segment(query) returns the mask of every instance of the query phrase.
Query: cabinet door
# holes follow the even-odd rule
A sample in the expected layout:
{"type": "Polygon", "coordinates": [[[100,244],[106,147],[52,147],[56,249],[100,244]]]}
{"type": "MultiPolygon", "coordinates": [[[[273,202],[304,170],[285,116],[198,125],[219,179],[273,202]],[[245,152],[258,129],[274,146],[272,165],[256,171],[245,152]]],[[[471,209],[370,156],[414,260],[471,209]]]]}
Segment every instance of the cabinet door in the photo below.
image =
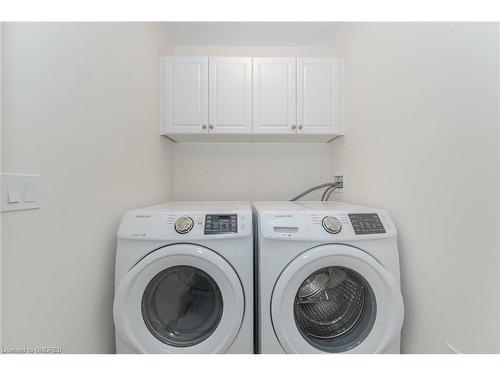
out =
{"type": "Polygon", "coordinates": [[[169,57],[161,59],[162,107],[163,111],[162,116],[164,133],[208,133],[208,58],[204,57],[169,57]]]}
{"type": "Polygon", "coordinates": [[[252,58],[216,58],[209,58],[209,133],[236,134],[251,134],[252,114],[252,85],[251,87],[252,62],[252,58]]]}
{"type": "Polygon", "coordinates": [[[253,58],[253,132],[256,134],[285,134],[296,133],[296,58],[253,58]]]}
{"type": "Polygon", "coordinates": [[[297,62],[298,70],[297,78],[298,124],[298,134],[326,134],[333,133],[337,134],[342,133],[340,112],[341,104],[341,78],[342,60],[333,58],[298,58],[297,62]]]}

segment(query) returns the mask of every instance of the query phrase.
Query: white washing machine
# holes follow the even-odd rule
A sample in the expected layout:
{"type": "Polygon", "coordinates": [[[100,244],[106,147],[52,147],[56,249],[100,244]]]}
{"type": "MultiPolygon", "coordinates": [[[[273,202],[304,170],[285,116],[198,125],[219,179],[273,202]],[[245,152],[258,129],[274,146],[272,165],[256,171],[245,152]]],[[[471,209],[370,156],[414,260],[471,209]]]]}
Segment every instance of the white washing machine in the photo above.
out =
{"type": "Polygon", "coordinates": [[[257,282],[257,326],[258,351],[264,353],[400,353],[400,335],[404,313],[403,301],[400,289],[400,275],[396,228],[387,213],[383,210],[332,202],[259,202],[254,204],[257,231],[256,256],[258,277],[257,282]]]}
{"type": "Polygon", "coordinates": [[[253,248],[252,213],[250,204],[245,202],[172,202],[126,213],[119,228],[116,260],[115,295],[113,311],[116,331],[116,353],[253,353],[254,346],[253,329],[253,248]]]}

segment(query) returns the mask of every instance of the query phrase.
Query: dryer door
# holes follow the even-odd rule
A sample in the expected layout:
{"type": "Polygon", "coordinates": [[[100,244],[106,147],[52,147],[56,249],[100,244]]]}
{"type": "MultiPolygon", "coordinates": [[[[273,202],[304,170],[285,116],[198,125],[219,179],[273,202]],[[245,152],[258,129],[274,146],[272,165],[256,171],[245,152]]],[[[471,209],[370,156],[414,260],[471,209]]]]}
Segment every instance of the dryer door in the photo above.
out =
{"type": "Polygon", "coordinates": [[[233,342],[242,324],[244,309],[244,295],[242,285],[235,271],[225,259],[210,249],[192,244],[177,244],[161,248],[149,254],[136,264],[126,275],[121,282],[116,292],[114,306],[114,316],[117,333],[123,341],[138,352],[147,353],[224,353],[233,342]]]}
{"type": "Polygon", "coordinates": [[[398,338],[403,320],[403,300],[398,284],[389,272],[375,259],[363,251],[347,245],[331,244],[316,247],[306,251],[290,262],[278,278],[272,296],[271,310],[273,327],[283,349],[288,353],[381,353],[398,338]]]}

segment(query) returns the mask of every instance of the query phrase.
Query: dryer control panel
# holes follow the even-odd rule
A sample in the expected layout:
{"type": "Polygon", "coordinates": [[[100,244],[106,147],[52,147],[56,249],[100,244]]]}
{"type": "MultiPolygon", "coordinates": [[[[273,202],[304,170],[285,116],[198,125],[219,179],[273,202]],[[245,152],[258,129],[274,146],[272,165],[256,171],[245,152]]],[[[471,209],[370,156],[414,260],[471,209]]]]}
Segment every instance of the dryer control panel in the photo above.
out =
{"type": "Polygon", "coordinates": [[[222,215],[208,214],[205,215],[205,219],[204,234],[208,235],[209,234],[237,233],[238,229],[238,220],[236,214],[227,214],[222,215]]]}
{"type": "Polygon", "coordinates": [[[252,215],[251,211],[240,212],[234,211],[224,212],[219,211],[205,212],[188,211],[178,212],[169,212],[147,211],[143,210],[141,211],[131,211],[127,213],[121,223],[118,235],[119,238],[131,238],[145,240],[179,240],[183,241],[204,240],[212,240],[252,236],[252,215]]]}

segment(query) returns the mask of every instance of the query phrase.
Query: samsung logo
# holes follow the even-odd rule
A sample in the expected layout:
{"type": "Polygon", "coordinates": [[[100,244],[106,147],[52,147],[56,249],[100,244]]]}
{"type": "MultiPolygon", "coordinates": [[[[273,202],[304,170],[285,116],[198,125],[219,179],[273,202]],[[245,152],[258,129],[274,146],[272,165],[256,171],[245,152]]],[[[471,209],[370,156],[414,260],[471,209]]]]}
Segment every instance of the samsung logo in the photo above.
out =
{"type": "Polygon", "coordinates": [[[152,216],[150,215],[136,215],[136,218],[149,218],[152,216]]]}
{"type": "Polygon", "coordinates": [[[279,219],[282,218],[291,218],[294,216],[292,215],[275,215],[275,218],[279,219]]]}

